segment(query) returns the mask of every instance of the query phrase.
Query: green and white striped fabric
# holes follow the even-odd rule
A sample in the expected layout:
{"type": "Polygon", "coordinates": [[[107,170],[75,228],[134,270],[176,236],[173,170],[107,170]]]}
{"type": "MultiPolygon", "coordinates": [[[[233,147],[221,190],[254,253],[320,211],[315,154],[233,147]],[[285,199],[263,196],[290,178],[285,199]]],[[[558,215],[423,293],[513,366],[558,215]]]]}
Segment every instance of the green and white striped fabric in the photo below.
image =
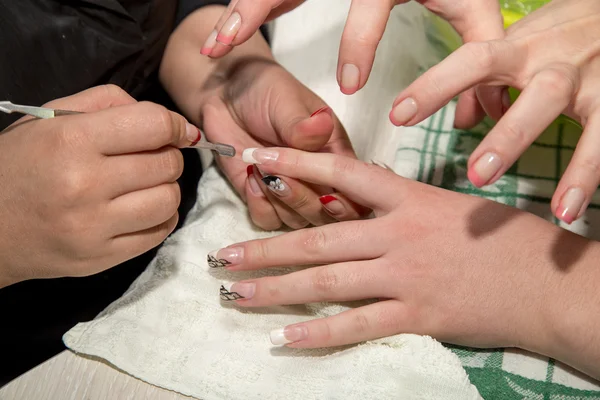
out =
{"type": "MultiPolygon", "coordinates": [[[[561,223],[550,214],[550,201],[554,190],[569,161],[579,137],[579,130],[569,124],[557,123],[547,130],[528,150],[503,178],[491,186],[479,189],[470,184],[466,176],[466,168],[468,157],[492,126],[488,120],[474,129],[466,131],[453,129],[453,117],[456,104],[453,102],[424,122],[403,132],[401,141],[397,151],[394,169],[398,174],[432,185],[455,191],[485,198],[529,211],[557,224],[561,223]]],[[[600,399],[600,384],[550,359],[514,349],[478,350],[448,346],[459,356],[472,381],[484,399],[549,399],[556,400],[579,399],[600,399]]],[[[565,228],[595,239],[600,239],[600,196],[596,196],[584,218],[565,228]]]]}

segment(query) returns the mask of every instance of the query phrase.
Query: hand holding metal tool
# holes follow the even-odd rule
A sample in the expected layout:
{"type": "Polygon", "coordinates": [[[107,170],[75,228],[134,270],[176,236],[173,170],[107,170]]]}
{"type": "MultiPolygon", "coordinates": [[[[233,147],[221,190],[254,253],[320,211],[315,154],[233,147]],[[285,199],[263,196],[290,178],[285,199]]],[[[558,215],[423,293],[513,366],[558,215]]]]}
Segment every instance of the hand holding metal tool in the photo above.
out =
{"type": "MultiPolygon", "coordinates": [[[[0,111],[8,114],[17,113],[28,115],[41,119],[48,119],[60,116],[82,114],[81,112],[62,110],[40,107],[21,105],[16,105],[9,101],[0,101],[0,111]]],[[[200,134],[201,140],[194,144],[193,147],[211,150],[222,156],[229,157],[234,157],[236,153],[234,146],[220,143],[211,143],[205,140],[203,134],[200,134]]]]}

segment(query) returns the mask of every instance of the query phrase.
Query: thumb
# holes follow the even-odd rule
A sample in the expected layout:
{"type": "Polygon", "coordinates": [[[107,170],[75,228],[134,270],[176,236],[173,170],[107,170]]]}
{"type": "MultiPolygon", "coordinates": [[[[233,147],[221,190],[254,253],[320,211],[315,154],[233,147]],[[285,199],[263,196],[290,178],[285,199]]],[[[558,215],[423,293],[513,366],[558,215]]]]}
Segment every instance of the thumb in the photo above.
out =
{"type": "Polygon", "coordinates": [[[329,141],[334,130],[334,118],[332,109],[322,103],[318,108],[310,114],[306,107],[298,105],[297,107],[292,106],[292,103],[282,102],[271,113],[271,120],[274,128],[283,143],[287,146],[298,149],[308,151],[317,151],[324,147],[329,141]]]}

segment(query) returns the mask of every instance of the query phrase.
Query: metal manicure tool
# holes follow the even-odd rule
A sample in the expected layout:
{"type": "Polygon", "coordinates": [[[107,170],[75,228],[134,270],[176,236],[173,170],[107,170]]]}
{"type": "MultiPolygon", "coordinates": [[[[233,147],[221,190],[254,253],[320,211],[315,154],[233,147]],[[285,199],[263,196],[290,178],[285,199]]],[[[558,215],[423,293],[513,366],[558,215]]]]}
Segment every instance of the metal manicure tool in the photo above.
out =
{"type": "MultiPolygon", "coordinates": [[[[8,114],[17,113],[28,115],[41,119],[48,119],[60,116],[82,114],[81,112],[53,109],[40,107],[20,105],[13,104],[9,101],[0,101],[0,111],[8,114]]],[[[218,143],[211,143],[205,140],[204,139],[204,135],[202,133],[202,140],[194,144],[194,147],[211,150],[222,156],[229,157],[234,157],[236,153],[235,147],[226,144],[218,143]]]]}

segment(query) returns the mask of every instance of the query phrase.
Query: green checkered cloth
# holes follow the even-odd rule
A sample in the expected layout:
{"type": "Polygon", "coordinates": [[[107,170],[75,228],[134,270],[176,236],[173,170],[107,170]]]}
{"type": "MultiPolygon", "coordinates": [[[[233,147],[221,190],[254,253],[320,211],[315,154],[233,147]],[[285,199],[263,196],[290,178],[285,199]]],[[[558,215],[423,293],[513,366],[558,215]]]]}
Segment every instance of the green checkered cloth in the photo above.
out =
{"type": "MultiPolygon", "coordinates": [[[[394,169],[398,174],[432,185],[459,192],[482,197],[526,210],[555,223],[561,223],[550,214],[550,200],[560,178],[568,163],[580,135],[579,129],[560,123],[554,124],[535,142],[514,166],[497,183],[479,190],[471,185],[466,177],[468,157],[493,125],[488,120],[474,129],[465,131],[453,129],[454,112],[456,104],[452,102],[432,117],[415,127],[405,128],[397,151],[394,169]]],[[[478,389],[484,399],[600,399],[600,384],[551,359],[514,349],[480,350],[449,346],[461,360],[472,382],[478,389]]],[[[596,196],[585,217],[570,226],[562,226],[585,236],[600,240],[600,198],[596,196]]]]}

